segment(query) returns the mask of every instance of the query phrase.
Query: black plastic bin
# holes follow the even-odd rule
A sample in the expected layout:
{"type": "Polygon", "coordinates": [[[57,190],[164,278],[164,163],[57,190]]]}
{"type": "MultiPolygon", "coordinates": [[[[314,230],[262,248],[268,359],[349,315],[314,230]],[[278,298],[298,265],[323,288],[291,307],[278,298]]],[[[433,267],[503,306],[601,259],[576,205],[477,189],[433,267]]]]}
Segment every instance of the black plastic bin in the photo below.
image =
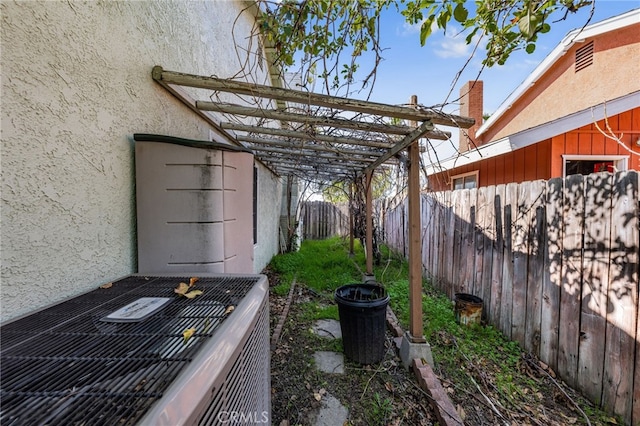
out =
{"type": "Polygon", "coordinates": [[[358,283],[341,286],[335,292],[335,301],[337,302],[345,356],[351,360],[361,364],[373,364],[381,361],[384,356],[386,309],[389,301],[389,297],[385,289],[377,283],[358,283]]]}

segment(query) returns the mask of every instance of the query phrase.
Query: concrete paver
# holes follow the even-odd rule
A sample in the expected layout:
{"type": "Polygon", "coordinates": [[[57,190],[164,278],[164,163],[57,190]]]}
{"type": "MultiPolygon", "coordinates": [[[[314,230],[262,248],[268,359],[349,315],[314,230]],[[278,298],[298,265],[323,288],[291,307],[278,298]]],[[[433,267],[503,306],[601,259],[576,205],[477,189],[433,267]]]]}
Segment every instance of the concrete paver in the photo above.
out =
{"type": "Polygon", "coordinates": [[[323,397],[322,404],[318,412],[311,414],[310,423],[315,426],[333,426],[342,425],[348,420],[348,409],[341,404],[339,400],[338,400],[327,392],[323,397]]]}
{"type": "Polygon", "coordinates": [[[318,336],[333,339],[337,339],[342,337],[340,325],[339,321],[331,319],[323,319],[315,322],[312,327],[314,331],[318,336]]]}
{"type": "Polygon", "coordinates": [[[336,374],[344,374],[344,358],[343,354],[329,351],[319,351],[314,353],[314,358],[316,366],[319,370],[327,373],[336,374]]]}

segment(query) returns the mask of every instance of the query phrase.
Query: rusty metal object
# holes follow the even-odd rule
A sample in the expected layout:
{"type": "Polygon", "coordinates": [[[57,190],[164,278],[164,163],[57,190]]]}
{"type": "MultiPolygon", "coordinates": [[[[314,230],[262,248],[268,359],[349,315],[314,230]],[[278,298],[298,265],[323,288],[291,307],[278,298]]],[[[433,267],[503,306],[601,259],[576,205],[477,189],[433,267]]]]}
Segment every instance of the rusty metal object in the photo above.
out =
{"type": "Polygon", "coordinates": [[[462,293],[456,293],[454,298],[455,304],[455,314],[456,322],[459,324],[468,326],[474,324],[480,325],[482,316],[483,302],[481,298],[470,294],[462,293]]]}

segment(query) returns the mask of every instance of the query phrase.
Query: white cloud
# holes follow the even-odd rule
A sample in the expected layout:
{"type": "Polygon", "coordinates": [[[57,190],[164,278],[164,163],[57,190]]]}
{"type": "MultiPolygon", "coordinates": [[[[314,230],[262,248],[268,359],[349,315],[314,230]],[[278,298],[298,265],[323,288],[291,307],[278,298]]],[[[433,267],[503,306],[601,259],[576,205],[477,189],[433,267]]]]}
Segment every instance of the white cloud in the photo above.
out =
{"type": "Polygon", "coordinates": [[[451,58],[468,57],[471,51],[471,46],[467,45],[463,37],[450,37],[446,36],[443,40],[437,43],[438,47],[434,49],[434,53],[439,57],[444,58],[451,58]]]}
{"type": "MultiPolygon", "coordinates": [[[[406,20],[398,30],[398,36],[411,36],[419,34],[424,20],[415,24],[409,24],[406,20]]],[[[438,29],[437,24],[434,22],[431,29],[433,35],[438,29]]]]}
{"type": "Polygon", "coordinates": [[[466,44],[466,34],[461,32],[461,29],[455,26],[448,26],[446,33],[443,34],[443,38],[433,43],[435,45],[434,52],[438,57],[445,58],[455,58],[468,57],[472,52],[479,39],[478,35],[473,37],[471,44],[466,44]]]}

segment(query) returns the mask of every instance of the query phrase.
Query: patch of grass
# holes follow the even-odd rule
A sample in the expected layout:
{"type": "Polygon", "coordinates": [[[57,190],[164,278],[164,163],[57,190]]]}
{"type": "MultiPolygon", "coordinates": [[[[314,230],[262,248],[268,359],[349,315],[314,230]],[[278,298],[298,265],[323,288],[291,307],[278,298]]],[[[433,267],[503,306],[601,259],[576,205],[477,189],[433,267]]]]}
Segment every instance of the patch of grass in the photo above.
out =
{"type": "Polygon", "coordinates": [[[270,291],[274,294],[278,296],[287,296],[291,287],[291,282],[281,282],[281,283],[273,287],[272,287],[270,291]]]}
{"type": "MultiPolygon", "coordinates": [[[[332,296],[335,289],[342,285],[361,281],[360,272],[346,253],[348,249],[348,241],[336,237],[325,240],[304,240],[298,252],[282,254],[275,256],[268,266],[275,272],[281,274],[283,282],[278,286],[290,285],[294,278],[297,282],[307,286],[317,292],[332,296]]],[[[356,240],[355,249],[357,256],[364,258],[360,244],[356,240]]],[[[283,287],[275,291],[286,293],[283,287]]]]}
{"type": "Polygon", "coordinates": [[[331,339],[315,336],[317,341],[314,347],[317,350],[326,351],[330,351],[338,353],[343,353],[343,344],[341,338],[337,339],[331,339]]]}
{"type": "Polygon", "coordinates": [[[310,323],[322,319],[333,319],[338,320],[338,309],[337,305],[326,305],[314,302],[309,302],[305,303],[301,303],[300,306],[301,309],[300,320],[306,323],[310,323]]]}
{"type": "Polygon", "coordinates": [[[338,237],[320,241],[303,241],[300,252],[302,254],[302,263],[300,267],[297,279],[316,291],[331,294],[340,286],[354,282],[359,282],[361,279],[360,273],[350,258],[346,254],[348,242],[344,241],[338,237]]]}
{"type": "MultiPolygon", "coordinates": [[[[504,403],[511,408],[536,406],[542,402],[544,389],[539,379],[532,379],[526,372],[528,368],[523,350],[517,342],[509,341],[499,330],[492,326],[470,326],[459,325],[455,319],[454,304],[447,295],[436,289],[427,281],[423,279],[423,295],[422,299],[424,334],[431,345],[437,373],[455,384],[456,392],[476,394],[476,384],[493,387],[504,403]]],[[[374,268],[375,277],[387,290],[391,298],[390,304],[402,327],[407,330],[409,321],[409,298],[408,261],[381,246],[382,262],[374,268]]],[[[591,405],[583,397],[577,397],[578,401],[589,417],[598,421],[612,418],[591,405]]],[[[584,419],[577,416],[579,423],[584,419]]],[[[361,264],[364,270],[364,259],[361,264]]]]}
{"type": "Polygon", "coordinates": [[[392,413],[393,408],[392,401],[388,398],[381,396],[379,392],[376,392],[369,402],[369,413],[368,424],[375,425],[386,425],[388,421],[389,417],[392,413]]]}

